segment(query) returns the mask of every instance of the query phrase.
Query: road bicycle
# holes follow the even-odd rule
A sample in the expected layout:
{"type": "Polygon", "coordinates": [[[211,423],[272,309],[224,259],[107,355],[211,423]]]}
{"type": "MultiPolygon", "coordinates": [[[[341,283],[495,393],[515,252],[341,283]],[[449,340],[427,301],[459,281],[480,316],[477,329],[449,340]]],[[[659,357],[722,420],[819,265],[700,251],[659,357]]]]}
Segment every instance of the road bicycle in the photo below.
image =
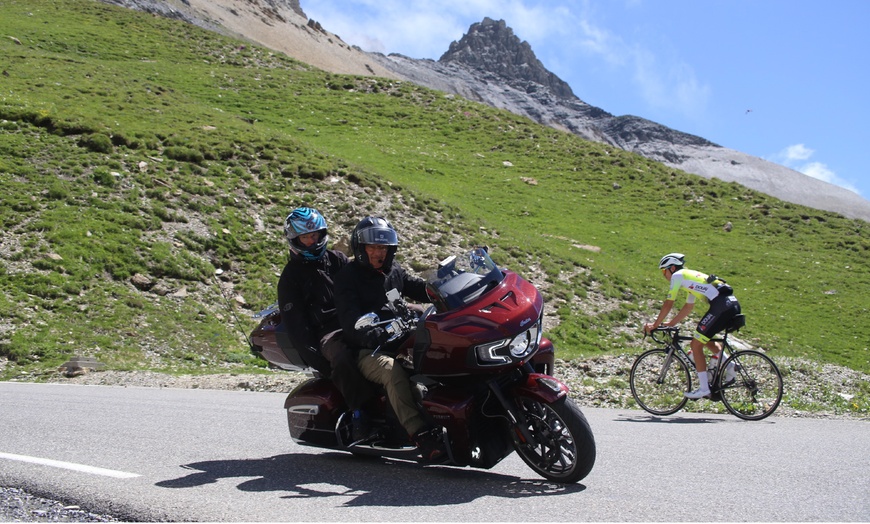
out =
{"type": "MultiPolygon", "coordinates": [[[[746,324],[743,315],[738,315],[733,323],[721,337],[711,339],[720,343],[727,358],[718,358],[719,364],[708,370],[711,391],[710,400],[722,402],[730,413],[744,420],[760,420],[772,414],[780,403],[783,392],[782,376],[776,364],[762,352],[754,350],[734,349],[728,341],[728,335],[746,324]]],[[[691,370],[695,369],[694,363],[682,344],[691,340],[691,336],[679,335],[679,327],[659,327],[650,333],[651,338],[665,347],[648,350],[639,355],[632,366],[629,379],[632,395],[639,406],[648,412],[657,415],[670,415],[682,409],[688,400],[683,393],[693,390],[691,370]]]]}

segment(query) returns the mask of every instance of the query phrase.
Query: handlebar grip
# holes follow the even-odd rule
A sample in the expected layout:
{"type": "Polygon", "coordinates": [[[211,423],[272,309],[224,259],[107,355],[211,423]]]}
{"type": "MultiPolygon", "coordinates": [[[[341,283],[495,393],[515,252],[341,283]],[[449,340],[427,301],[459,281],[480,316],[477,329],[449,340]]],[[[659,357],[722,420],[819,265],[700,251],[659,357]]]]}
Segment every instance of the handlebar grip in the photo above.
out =
{"type": "Polygon", "coordinates": [[[675,326],[660,326],[648,332],[652,339],[659,343],[665,343],[669,342],[660,338],[661,334],[667,334],[665,335],[672,339],[676,337],[679,331],[679,327],[675,326]],[[656,336],[658,332],[659,336],[656,336]]]}

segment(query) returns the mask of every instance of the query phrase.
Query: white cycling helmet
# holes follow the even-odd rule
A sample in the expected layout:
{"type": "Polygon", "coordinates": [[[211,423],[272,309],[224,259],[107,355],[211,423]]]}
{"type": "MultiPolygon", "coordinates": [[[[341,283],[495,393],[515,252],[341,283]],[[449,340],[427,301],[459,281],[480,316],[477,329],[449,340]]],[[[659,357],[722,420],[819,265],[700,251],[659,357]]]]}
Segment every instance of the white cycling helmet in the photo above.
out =
{"type": "Polygon", "coordinates": [[[676,266],[676,267],[681,268],[684,266],[685,260],[685,255],[681,253],[671,253],[666,255],[660,260],[659,269],[664,269],[676,266]]]}

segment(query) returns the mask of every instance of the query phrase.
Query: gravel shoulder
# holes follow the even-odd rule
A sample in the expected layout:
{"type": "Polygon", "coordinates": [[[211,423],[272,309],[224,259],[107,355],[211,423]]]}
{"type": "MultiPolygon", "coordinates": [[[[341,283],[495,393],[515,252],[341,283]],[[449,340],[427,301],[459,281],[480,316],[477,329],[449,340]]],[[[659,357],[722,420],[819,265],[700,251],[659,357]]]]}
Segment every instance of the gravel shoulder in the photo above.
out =
{"type": "Polygon", "coordinates": [[[16,488],[8,488],[0,487],[0,522],[118,522],[119,520],[110,516],[92,513],[73,505],[66,505],[61,502],[38,497],[16,488]]]}
{"type": "MultiPolygon", "coordinates": [[[[839,366],[818,364],[807,360],[790,358],[777,358],[776,362],[783,375],[785,386],[783,401],[772,417],[832,418],[870,420],[867,414],[850,412],[842,407],[853,397],[860,395],[870,381],[870,375],[839,366]]],[[[73,373],[57,372],[47,379],[39,380],[55,383],[111,386],[229,390],[264,392],[288,392],[310,376],[303,373],[274,370],[253,374],[226,373],[195,375],[174,375],[145,371],[90,371],[81,368],[73,373]]],[[[568,385],[573,399],[579,406],[622,409],[637,409],[631,396],[628,379],[636,353],[568,361],[556,360],[555,376],[568,385]]],[[[704,401],[690,404],[686,409],[714,413],[727,413],[721,403],[704,401]]]]}

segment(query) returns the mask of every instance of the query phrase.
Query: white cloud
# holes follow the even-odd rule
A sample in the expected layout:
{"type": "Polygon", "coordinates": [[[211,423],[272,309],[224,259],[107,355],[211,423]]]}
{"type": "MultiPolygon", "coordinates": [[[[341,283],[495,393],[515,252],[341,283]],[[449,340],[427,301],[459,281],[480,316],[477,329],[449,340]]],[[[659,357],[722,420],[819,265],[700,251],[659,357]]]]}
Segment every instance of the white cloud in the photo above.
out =
{"type": "MultiPolygon", "coordinates": [[[[546,46],[557,51],[558,63],[570,65],[572,56],[579,54],[601,61],[603,65],[615,71],[613,78],[631,78],[634,88],[647,105],[661,113],[679,113],[691,119],[699,119],[707,109],[711,93],[710,87],[698,79],[694,69],[675,52],[666,56],[651,50],[643,41],[629,41],[597,22],[588,2],[581,5],[567,4],[555,17],[551,11],[546,18],[534,22],[546,27],[551,33],[546,46]]],[[[539,49],[535,44],[534,48],[537,54],[539,49]]]]}
{"type": "Polygon", "coordinates": [[[647,104],[655,110],[681,114],[691,119],[698,119],[706,110],[710,96],[710,87],[698,80],[693,69],[690,65],[675,58],[662,62],[661,57],[637,44],[630,52],[633,58],[633,79],[641,95],[647,104]]]}
{"type": "Polygon", "coordinates": [[[852,184],[839,176],[825,164],[817,161],[808,161],[816,151],[807,147],[803,144],[796,144],[786,147],[775,156],[774,160],[785,166],[812,177],[844,188],[854,192],[860,195],[860,191],[852,184]]]}
{"type": "Polygon", "coordinates": [[[586,52],[595,56],[602,58],[606,63],[616,66],[622,66],[625,62],[625,58],[628,54],[624,42],[610,33],[606,30],[595,26],[585,19],[579,21],[578,25],[580,38],[572,44],[579,47],[586,52]]]}
{"type": "Polygon", "coordinates": [[[835,173],[828,168],[825,164],[818,162],[811,162],[800,167],[801,172],[812,177],[831,183],[836,183],[837,177],[835,173]]]}
{"type": "Polygon", "coordinates": [[[844,188],[860,195],[861,194],[857,187],[840,177],[834,172],[828,168],[825,164],[818,162],[811,162],[799,167],[798,170],[804,174],[844,188]]]}
{"type": "Polygon", "coordinates": [[[814,150],[808,148],[803,144],[798,144],[789,146],[783,150],[781,154],[784,158],[786,163],[792,163],[796,161],[804,161],[809,159],[814,154],[814,150]]]}

